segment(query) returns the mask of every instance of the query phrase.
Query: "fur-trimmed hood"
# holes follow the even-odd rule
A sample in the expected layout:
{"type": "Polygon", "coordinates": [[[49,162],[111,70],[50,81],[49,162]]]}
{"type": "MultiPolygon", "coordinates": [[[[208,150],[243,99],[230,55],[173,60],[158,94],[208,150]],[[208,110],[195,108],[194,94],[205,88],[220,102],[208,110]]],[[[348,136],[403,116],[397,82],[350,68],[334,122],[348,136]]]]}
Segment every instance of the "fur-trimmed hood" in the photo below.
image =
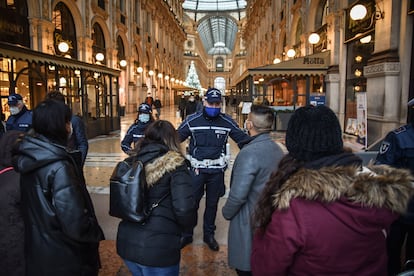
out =
{"type": "Polygon", "coordinates": [[[276,208],[281,210],[290,208],[291,199],[300,198],[308,200],[316,200],[328,203],[343,200],[366,207],[386,208],[392,211],[400,214],[405,212],[407,207],[408,201],[413,193],[413,187],[411,183],[413,181],[413,177],[408,170],[400,169],[396,169],[386,165],[371,165],[362,169],[355,166],[341,166],[323,167],[316,170],[303,168],[289,178],[282,186],[277,193],[273,195],[274,199],[273,203],[276,208]]]}
{"type": "Polygon", "coordinates": [[[145,168],[147,184],[150,187],[156,183],[167,173],[174,171],[178,167],[185,163],[185,158],[180,154],[174,151],[168,151],[167,153],[153,160],[145,165],[145,168]]]}

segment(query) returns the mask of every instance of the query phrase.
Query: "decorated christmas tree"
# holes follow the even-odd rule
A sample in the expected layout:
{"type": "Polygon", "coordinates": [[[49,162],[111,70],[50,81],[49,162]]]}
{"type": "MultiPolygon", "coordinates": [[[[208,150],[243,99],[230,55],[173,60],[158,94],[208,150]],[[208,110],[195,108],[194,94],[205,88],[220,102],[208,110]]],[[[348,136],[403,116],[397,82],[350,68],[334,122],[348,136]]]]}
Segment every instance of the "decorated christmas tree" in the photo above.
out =
{"type": "Polygon", "coordinates": [[[201,91],[202,88],[197,74],[195,66],[193,61],[191,61],[190,67],[188,71],[187,77],[185,82],[187,86],[191,87],[200,91],[201,91]]]}

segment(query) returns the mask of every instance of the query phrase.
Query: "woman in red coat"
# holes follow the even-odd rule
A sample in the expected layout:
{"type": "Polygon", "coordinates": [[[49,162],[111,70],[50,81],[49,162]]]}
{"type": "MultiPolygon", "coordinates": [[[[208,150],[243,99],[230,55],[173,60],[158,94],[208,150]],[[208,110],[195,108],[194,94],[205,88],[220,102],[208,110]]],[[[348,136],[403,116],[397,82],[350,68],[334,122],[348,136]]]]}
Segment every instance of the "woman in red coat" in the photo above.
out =
{"type": "Polygon", "coordinates": [[[411,184],[412,178],[409,171],[392,168],[386,165],[378,166],[362,167],[361,161],[356,155],[343,151],[342,132],[335,114],[325,106],[306,106],[297,110],[290,120],[286,134],[286,145],[289,152],[280,162],[277,170],[270,178],[264,189],[255,214],[257,230],[255,234],[251,259],[253,275],[387,275],[387,263],[386,240],[390,225],[406,208],[408,200],[412,192],[411,184]]]}

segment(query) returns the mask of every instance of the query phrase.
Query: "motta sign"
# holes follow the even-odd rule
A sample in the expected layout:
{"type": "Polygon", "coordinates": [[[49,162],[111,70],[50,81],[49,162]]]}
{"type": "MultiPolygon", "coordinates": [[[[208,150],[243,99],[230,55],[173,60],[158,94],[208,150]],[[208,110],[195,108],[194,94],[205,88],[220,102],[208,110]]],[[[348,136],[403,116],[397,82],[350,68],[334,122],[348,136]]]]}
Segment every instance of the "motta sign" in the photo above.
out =
{"type": "Polygon", "coordinates": [[[321,64],[321,65],[325,64],[325,60],[324,58],[316,57],[305,57],[303,60],[303,64],[307,64],[311,65],[314,64],[321,64]]]}

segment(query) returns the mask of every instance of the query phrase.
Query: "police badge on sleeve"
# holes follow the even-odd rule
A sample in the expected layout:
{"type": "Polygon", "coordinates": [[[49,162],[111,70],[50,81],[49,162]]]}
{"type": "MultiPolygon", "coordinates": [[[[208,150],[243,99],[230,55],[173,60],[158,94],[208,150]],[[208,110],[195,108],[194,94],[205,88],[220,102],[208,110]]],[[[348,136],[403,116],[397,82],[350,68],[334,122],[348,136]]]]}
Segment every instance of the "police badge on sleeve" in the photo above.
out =
{"type": "Polygon", "coordinates": [[[390,143],[386,141],[383,141],[379,149],[379,153],[382,154],[386,153],[390,147],[390,143]]]}

